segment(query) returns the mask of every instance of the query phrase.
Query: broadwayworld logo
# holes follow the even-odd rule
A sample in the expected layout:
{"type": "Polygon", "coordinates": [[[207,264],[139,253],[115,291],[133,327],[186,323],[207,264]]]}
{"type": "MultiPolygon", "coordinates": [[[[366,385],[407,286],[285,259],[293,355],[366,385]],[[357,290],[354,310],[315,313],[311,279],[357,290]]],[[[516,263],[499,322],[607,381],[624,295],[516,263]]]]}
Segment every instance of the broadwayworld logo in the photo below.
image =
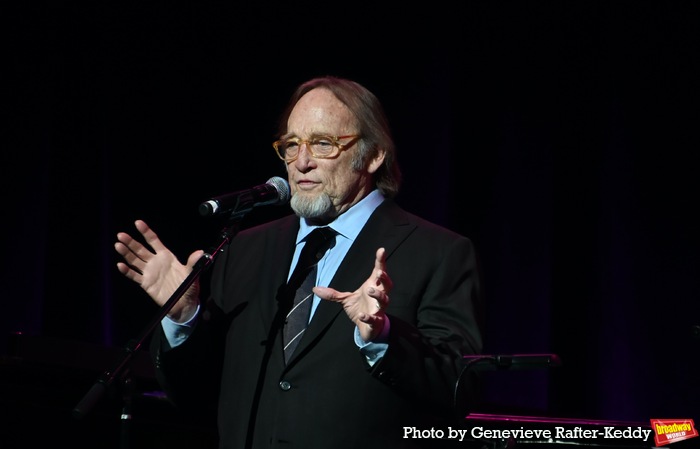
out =
{"type": "Polygon", "coordinates": [[[695,426],[693,419],[651,419],[651,425],[655,433],[655,442],[657,446],[667,445],[671,443],[684,440],[698,436],[698,431],[695,426]]]}

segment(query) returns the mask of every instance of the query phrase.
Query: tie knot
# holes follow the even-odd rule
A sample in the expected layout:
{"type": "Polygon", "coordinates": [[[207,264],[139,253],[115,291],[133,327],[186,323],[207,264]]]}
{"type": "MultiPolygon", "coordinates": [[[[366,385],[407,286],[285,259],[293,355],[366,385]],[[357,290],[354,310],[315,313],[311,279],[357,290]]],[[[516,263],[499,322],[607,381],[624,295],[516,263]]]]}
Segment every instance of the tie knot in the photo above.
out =
{"type": "Polygon", "coordinates": [[[292,278],[303,279],[310,268],[317,264],[326,252],[335,242],[336,231],[329,227],[322,227],[314,230],[307,236],[299,258],[292,278]]]}
{"type": "Polygon", "coordinates": [[[329,248],[332,247],[335,241],[336,231],[326,225],[325,227],[320,227],[315,229],[307,236],[305,245],[302,250],[302,254],[306,254],[311,257],[314,263],[318,262],[329,248]]]}

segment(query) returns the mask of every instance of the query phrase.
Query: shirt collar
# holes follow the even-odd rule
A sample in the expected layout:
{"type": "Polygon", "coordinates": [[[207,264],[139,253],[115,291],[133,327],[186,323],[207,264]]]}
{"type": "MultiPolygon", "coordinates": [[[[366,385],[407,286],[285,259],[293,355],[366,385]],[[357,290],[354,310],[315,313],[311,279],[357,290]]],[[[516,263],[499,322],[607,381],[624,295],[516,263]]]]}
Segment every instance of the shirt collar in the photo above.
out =
{"type": "MultiPolygon", "coordinates": [[[[350,240],[355,240],[357,236],[373,212],[385,199],[385,198],[376,188],[365,197],[346,211],[340,215],[328,225],[339,234],[350,240]]],[[[298,244],[306,238],[311,231],[319,227],[310,225],[301,217],[299,230],[296,243],[298,244]]]]}

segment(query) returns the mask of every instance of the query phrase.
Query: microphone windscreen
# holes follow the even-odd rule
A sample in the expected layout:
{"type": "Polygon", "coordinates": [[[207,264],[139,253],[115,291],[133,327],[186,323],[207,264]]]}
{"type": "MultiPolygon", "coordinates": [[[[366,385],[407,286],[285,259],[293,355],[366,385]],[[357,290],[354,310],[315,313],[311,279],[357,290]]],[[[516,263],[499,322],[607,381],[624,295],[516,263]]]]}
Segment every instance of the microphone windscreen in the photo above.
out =
{"type": "Polygon", "coordinates": [[[290,199],[291,195],[290,187],[287,181],[280,177],[276,176],[269,179],[266,183],[274,187],[277,192],[278,192],[279,198],[276,204],[283,204],[287,203],[290,199]]]}

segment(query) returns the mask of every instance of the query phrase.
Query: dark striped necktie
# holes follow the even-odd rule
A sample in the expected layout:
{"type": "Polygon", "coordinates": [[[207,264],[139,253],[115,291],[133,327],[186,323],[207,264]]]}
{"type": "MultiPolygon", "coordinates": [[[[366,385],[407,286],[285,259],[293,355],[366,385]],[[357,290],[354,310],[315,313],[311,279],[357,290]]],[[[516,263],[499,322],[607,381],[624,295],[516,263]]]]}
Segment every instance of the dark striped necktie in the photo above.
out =
{"type": "Polygon", "coordinates": [[[283,339],[285,362],[289,360],[291,355],[301,339],[309,321],[313,297],[312,289],[316,280],[318,262],[335,241],[336,232],[328,227],[320,227],[311,232],[307,238],[294,271],[288,283],[290,291],[297,286],[295,296],[291,308],[286,317],[283,333],[283,339]]]}

